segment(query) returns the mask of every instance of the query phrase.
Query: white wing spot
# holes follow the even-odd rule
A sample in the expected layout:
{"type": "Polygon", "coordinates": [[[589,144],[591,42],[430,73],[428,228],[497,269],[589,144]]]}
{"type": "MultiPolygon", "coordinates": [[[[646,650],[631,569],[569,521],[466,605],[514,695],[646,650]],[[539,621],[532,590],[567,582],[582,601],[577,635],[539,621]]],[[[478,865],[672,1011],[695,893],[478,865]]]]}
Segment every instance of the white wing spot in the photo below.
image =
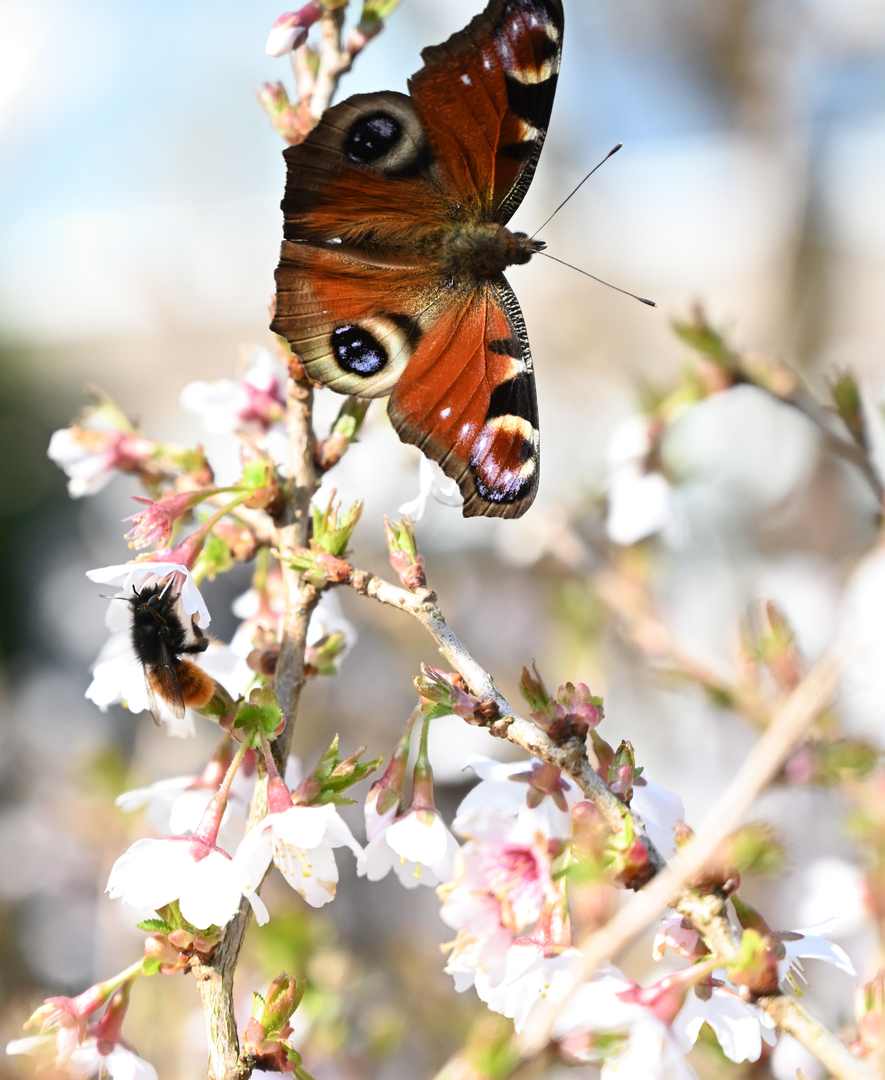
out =
{"type": "Polygon", "coordinates": [[[439,416],[442,419],[447,419],[451,413],[451,407],[447,407],[440,411],[439,416]]]}
{"type": "Polygon", "coordinates": [[[467,74],[462,74],[461,79],[462,83],[468,86],[472,86],[472,82],[470,78],[467,74]]]}

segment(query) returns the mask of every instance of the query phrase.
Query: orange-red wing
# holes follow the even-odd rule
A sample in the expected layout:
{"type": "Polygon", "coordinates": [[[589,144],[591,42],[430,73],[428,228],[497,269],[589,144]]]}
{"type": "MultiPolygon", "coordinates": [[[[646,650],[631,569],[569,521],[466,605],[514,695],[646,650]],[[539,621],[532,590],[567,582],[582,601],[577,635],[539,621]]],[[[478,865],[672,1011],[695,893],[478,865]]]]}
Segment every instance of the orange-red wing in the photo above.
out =
{"type": "Polygon", "coordinates": [[[450,184],[474,210],[505,224],[519,205],[534,173],[549,123],[560,62],[563,27],[562,0],[491,0],[485,11],[445,43],[422,50],[425,65],[409,82],[409,91],[435,157],[448,176],[450,184]]]}
{"type": "Polygon", "coordinates": [[[538,484],[539,442],[535,386],[528,341],[519,304],[503,275],[474,288],[451,289],[443,312],[423,336],[389,401],[388,412],[401,439],[417,446],[457,482],[465,501],[463,515],[518,517],[532,504],[538,484]]]}
{"type": "Polygon", "coordinates": [[[389,394],[447,298],[445,283],[432,274],[412,269],[399,269],[369,265],[346,254],[339,245],[316,246],[303,242],[284,241],[279,265],[276,272],[277,294],[275,316],[270,328],[285,337],[302,360],[310,377],[341,393],[373,398],[389,394]]]}
{"type": "Polygon", "coordinates": [[[400,252],[406,265],[423,263],[417,244],[421,237],[447,219],[453,199],[443,192],[442,180],[411,99],[393,91],[356,95],[329,109],[303,142],[286,150],[287,180],[283,204],[285,238],[319,243],[335,240],[364,252],[400,252]]]}

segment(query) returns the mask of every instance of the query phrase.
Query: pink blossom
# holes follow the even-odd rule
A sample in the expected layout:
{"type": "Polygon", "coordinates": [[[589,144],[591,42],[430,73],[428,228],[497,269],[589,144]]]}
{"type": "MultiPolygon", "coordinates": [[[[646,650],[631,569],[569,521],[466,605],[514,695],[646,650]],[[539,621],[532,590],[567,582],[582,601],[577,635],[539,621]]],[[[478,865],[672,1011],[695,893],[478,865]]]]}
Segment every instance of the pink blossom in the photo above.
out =
{"type": "Polygon", "coordinates": [[[245,372],[236,380],[224,379],[211,383],[196,381],[185,386],[180,395],[181,409],[196,415],[209,433],[220,434],[236,431],[251,435],[265,434],[284,420],[286,404],[285,392],[288,373],[284,365],[264,348],[254,347],[250,354],[245,372]]]}
{"type": "Polygon", "coordinates": [[[170,540],[174,523],[208,495],[205,491],[177,492],[158,502],[141,496],[131,496],[148,508],[122,520],[135,522],[125,537],[130,542],[129,546],[136,549],[144,548],[154,543],[166,545],[170,540]]]}
{"type": "Polygon", "coordinates": [[[528,835],[514,823],[488,817],[474,827],[476,835],[456,855],[454,880],[436,890],[442,902],[441,919],[458,932],[446,970],[456,976],[456,990],[468,987],[479,972],[485,972],[491,985],[496,985],[505,974],[507,951],[515,935],[538,919],[545,903],[557,897],[551,874],[547,839],[541,834],[528,835]]]}
{"type": "Polygon", "coordinates": [[[103,430],[91,427],[73,425],[68,428],[57,430],[51,437],[47,454],[69,476],[68,491],[72,497],[77,498],[96,493],[106,486],[116,471],[135,472],[155,451],[155,443],[132,432],[125,432],[117,429],[103,430]]]}
{"type": "Polygon", "coordinates": [[[692,928],[680,914],[675,913],[662,919],[657,929],[653,945],[653,955],[656,960],[661,959],[668,947],[686,959],[693,960],[695,956],[695,951],[699,938],[697,931],[692,928]]]}

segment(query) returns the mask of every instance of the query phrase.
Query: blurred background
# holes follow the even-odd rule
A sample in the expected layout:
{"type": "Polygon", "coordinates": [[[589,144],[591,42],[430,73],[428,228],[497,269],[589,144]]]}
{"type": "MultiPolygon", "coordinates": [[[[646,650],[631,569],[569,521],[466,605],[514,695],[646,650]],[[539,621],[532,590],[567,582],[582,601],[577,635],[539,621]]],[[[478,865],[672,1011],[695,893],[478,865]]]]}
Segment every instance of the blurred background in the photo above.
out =
{"type": "MultiPolygon", "coordinates": [[[[83,695],[103,640],[106,603],[83,572],[129,557],[122,534],[136,484],[121,476],[96,497],[71,502],[62,473],[44,456],[49,437],[84,405],[86,384],[101,386],[152,438],[204,443],[223,483],[232,455],[177,406],[185,382],[234,377],[244,345],[272,345],[267,316],[281,233],[282,145],[255,98],[263,81],[292,80],[287,61],[264,55],[265,36],[281,10],[268,0],[162,0],[134,6],[106,0],[0,0],[0,545],[5,569],[0,619],[0,1036],[9,1040],[45,995],[74,993],[130,963],[142,941],[127,912],[102,894],[112,860],[149,826],[113,808],[120,790],[200,769],[215,740],[210,729],[188,742],[167,739],[144,714],[97,710],[83,695]]],[[[750,724],[684,684],[662,683],[608,614],[594,581],[619,556],[605,529],[606,492],[613,486],[610,441],[624,421],[676,385],[689,355],[670,327],[698,302],[735,347],[789,361],[822,396],[829,373],[850,366],[875,411],[885,385],[885,199],[885,7],[877,0],[566,0],[566,40],[556,106],[539,171],[513,226],[531,232],[617,140],[625,144],[544,231],[552,254],[659,303],[653,311],[541,257],[510,274],[533,342],[542,429],[542,481],[536,506],[518,522],[461,519],[460,512],[431,502],[417,534],[450,624],[513,701],[521,667],[535,658],[549,685],[581,680],[606,697],[603,736],[630,739],[648,775],[683,798],[687,821],[696,826],[757,735],[750,724]]],[[[739,627],[754,599],[774,598],[788,614],[807,662],[820,656],[847,610],[844,589],[857,562],[878,540],[876,500],[858,472],[829,453],[819,430],[800,413],[743,386],[689,408],[662,447],[674,497],[668,526],[638,546],[652,594],[681,649],[729,679],[737,671],[739,627]]],[[[267,890],[281,915],[251,937],[241,974],[243,1003],[281,969],[307,970],[317,989],[311,1060],[318,1078],[433,1076],[482,1015],[472,994],[455,996],[435,946],[448,938],[432,891],[358,881],[343,851],[340,897],[316,919],[290,892],[267,890]]],[[[776,788],[756,808],[784,845],[778,873],[746,885],[773,927],[794,928],[840,913],[838,938],[864,976],[873,974],[877,936],[860,887],[868,850],[844,828],[851,802],[844,792],[810,784],[776,788]]],[[[294,746],[309,765],[338,730],[344,750],[388,754],[415,701],[410,679],[435,653],[417,625],[345,594],[341,606],[360,634],[339,675],[308,686],[294,746]]],[[[401,446],[375,403],[361,437],[326,483],[367,506],[353,545],[355,562],[388,575],[381,519],[417,493],[417,452],[401,446]]],[[[405,0],[342,83],[342,94],[404,87],[423,46],[441,41],[475,15],[480,0],[405,0]]],[[[164,1078],[204,1075],[203,1021],[190,980],[154,979],[136,987],[128,1035],[164,1078]]],[[[885,710],[877,671],[885,629],[872,602],[884,585],[864,579],[846,595],[867,614],[871,647],[840,702],[844,730],[881,743],[885,710]]],[[[468,789],[459,768],[469,751],[505,755],[508,749],[456,726],[436,731],[433,757],[447,814],[468,789]]],[[[810,1007],[833,1027],[851,1023],[851,978],[810,964],[810,1007]]],[[[250,583],[248,566],[205,586],[215,635],[226,641],[237,626],[229,605],[250,583]]],[[[627,961],[635,978],[652,975],[646,940],[627,961]]],[[[340,403],[324,390],[316,406],[321,435],[340,403]]],[[[0,1058],[0,1076],[27,1074],[28,1061],[0,1058]]],[[[765,1063],[751,1075],[796,1075],[765,1063]]],[[[360,807],[349,818],[362,840],[360,807]]]]}

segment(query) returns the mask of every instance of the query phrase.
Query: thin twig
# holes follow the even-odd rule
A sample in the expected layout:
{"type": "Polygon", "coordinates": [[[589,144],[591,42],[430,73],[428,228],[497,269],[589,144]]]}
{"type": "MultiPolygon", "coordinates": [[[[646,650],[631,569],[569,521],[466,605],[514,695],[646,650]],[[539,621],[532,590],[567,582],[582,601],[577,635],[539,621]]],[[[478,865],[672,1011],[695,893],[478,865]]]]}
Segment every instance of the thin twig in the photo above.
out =
{"type": "Polygon", "coordinates": [[[885,498],[885,489],[872,463],[868,448],[853,440],[845,439],[832,430],[830,422],[832,415],[829,410],[825,409],[804,385],[800,384],[793,393],[779,398],[783,402],[793,407],[814,424],[822,434],[827,448],[837,456],[855,465],[863,475],[874,494],[880,509],[885,498]]]}
{"type": "Polygon", "coordinates": [[[614,833],[622,832],[628,819],[632,819],[636,834],[646,848],[655,871],[661,870],[666,863],[648,839],[644,825],[638,815],[631,813],[596,773],[588,760],[583,740],[573,738],[557,744],[534,723],[521,717],[496,687],[491,676],[474,658],[446,623],[436,603],[436,594],[429,589],[407,590],[394,585],[368,572],[354,568],[347,583],[358,593],[407,612],[423,624],[434,639],[446,660],[462,677],[473,695],[483,701],[494,701],[499,715],[487,725],[492,734],[505,739],[567,772],[590,799],[614,833]]]}
{"type": "Polygon", "coordinates": [[[321,21],[322,40],[320,50],[320,65],[311,101],[311,111],[314,117],[320,117],[331,103],[342,75],[349,71],[353,63],[354,55],[341,48],[341,34],[344,18],[344,8],[324,11],[321,21]]]}

